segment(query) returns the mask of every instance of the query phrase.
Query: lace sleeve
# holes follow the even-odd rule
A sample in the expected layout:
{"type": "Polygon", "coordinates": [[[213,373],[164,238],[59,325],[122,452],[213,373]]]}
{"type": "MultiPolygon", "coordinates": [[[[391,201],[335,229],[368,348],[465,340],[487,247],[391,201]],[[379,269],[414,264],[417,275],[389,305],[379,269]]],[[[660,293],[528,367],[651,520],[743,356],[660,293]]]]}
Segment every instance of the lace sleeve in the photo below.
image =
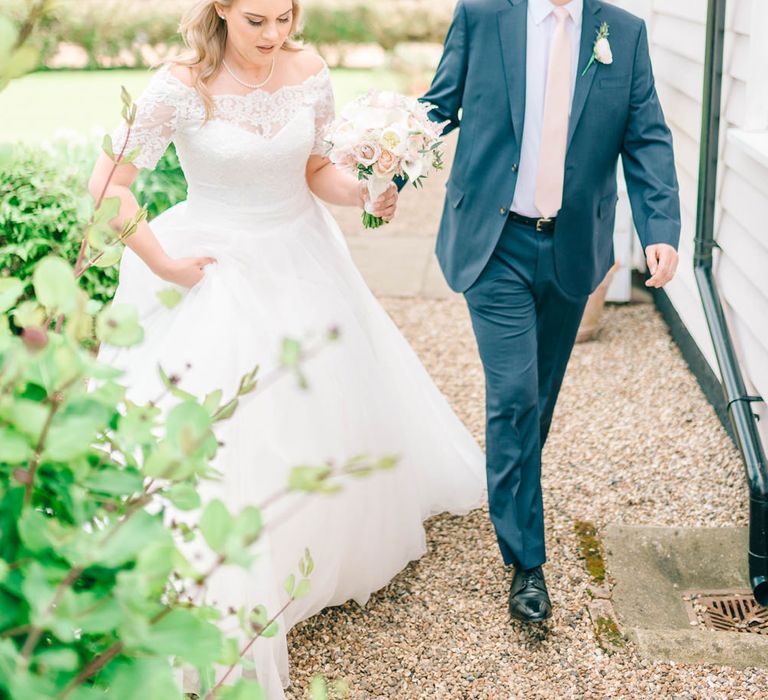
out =
{"type": "Polygon", "coordinates": [[[326,65],[318,76],[320,80],[314,105],[315,113],[315,141],[312,153],[314,155],[325,155],[327,148],[327,144],[324,139],[328,128],[335,118],[335,100],[330,75],[330,71],[326,65]]]}
{"type": "Polygon", "coordinates": [[[116,153],[122,149],[127,135],[128,139],[125,153],[140,147],[140,152],[133,162],[136,167],[153,169],[172,140],[177,127],[180,109],[179,83],[173,77],[168,66],[163,66],[155,74],[141,96],[136,102],[137,108],[136,120],[128,136],[127,126],[124,122],[112,133],[113,146],[116,153]]]}

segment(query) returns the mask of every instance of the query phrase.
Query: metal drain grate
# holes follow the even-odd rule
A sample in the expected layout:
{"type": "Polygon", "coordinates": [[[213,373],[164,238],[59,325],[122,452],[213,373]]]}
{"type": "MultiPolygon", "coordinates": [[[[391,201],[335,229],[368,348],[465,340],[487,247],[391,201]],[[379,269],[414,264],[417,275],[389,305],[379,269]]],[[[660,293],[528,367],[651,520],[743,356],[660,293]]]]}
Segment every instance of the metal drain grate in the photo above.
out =
{"type": "Polygon", "coordinates": [[[683,593],[683,599],[692,625],[697,625],[711,630],[759,634],[768,636],[768,609],[759,605],[754,598],[751,591],[737,590],[728,590],[724,591],[687,591],[683,593]]]}

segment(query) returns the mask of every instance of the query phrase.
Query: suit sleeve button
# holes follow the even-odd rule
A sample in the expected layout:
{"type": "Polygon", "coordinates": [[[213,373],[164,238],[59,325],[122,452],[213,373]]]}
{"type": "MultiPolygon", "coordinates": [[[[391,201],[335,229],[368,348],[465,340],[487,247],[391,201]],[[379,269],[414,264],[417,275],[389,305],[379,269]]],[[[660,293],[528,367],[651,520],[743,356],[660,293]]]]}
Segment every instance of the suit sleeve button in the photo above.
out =
{"type": "Polygon", "coordinates": [[[512,172],[517,172],[518,168],[518,164],[516,163],[514,164],[513,164],[511,168],[512,172]]]}
{"type": "Polygon", "coordinates": [[[507,209],[502,207],[499,211],[499,214],[503,216],[507,214],[507,209]]]}

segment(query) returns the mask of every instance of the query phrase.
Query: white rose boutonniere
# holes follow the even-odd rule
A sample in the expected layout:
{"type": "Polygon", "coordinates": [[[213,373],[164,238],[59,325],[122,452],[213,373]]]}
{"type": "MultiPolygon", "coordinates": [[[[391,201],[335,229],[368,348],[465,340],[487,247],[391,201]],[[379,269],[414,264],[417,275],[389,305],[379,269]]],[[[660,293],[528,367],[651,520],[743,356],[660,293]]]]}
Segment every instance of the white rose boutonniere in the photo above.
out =
{"type": "Polygon", "coordinates": [[[590,67],[596,62],[606,65],[613,64],[613,56],[610,44],[608,39],[609,35],[609,26],[605,21],[598,29],[592,55],[589,62],[583,72],[582,76],[586,74],[590,67]]]}

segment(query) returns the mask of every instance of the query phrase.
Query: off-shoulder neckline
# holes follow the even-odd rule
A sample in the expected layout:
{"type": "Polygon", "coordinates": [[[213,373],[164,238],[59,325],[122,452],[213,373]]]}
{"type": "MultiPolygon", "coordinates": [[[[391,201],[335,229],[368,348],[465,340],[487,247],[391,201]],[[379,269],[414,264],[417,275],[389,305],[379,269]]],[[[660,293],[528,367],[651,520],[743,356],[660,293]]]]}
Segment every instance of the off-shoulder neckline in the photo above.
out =
{"type": "MultiPolygon", "coordinates": [[[[242,94],[230,93],[215,94],[211,95],[213,99],[224,98],[230,99],[234,98],[247,99],[251,98],[255,95],[264,95],[268,97],[272,97],[284,91],[298,90],[306,87],[313,82],[330,77],[330,69],[325,62],[323,67],[317,72],[310,75],[300,83],[288,84],[283,85],[272,91],[261,88],[257,88],[247,93],[242,94]]],[[[159,70],[169,77],[176,83],[190,93],[198,94],[196,88],[187,84],[171,72],[169,64],[165,64],[159,70]]]]}

